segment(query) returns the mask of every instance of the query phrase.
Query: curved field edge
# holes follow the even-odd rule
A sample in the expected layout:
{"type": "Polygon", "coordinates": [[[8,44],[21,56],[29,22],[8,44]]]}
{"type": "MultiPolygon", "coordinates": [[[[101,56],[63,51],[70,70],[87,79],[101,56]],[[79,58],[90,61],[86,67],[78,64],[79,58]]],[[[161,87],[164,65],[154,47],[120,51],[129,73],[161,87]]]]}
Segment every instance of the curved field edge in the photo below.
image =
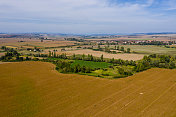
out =
{"type": "Polygon", "coordinates": [[[22,62],[18,63],[12,63],[0,64],[0,72],[1,70],[0,78],[0,88],[2,89],[0,93],[0,116],[7,117],[5,116],[14,117],[22,117],[26,116],[31,117],[33,116],[38,117],[46,117],[50,116],[54,117],[63,116],[87,117],[94,116],[129,116],[133,117],[140,116],[148,117],[149,116],[161,117],[170,116],[176,116],[176,93],[175,95],[176,87],[176,70],[162,69],[151,69],[137,74],[133,76],[122,79],[118,79],[114,80],[106,79],[74,74],[62,74],[57,72],[54,65],[50,63],[38,62],[22,62]]]}

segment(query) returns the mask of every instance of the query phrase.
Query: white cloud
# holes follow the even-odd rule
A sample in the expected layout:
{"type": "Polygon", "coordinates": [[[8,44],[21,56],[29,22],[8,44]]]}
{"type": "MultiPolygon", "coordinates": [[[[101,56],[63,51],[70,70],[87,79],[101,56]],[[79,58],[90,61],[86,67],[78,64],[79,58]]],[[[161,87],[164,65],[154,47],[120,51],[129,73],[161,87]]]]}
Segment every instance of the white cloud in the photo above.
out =
{"type": "Polygon", "coordinates": [[[17,26],[18,23],[20,27],[17,31],[25,31],[27,32],[36,30],[35,32],[39,31],[48,32],[83,33],[91,33],[96,32],[101,33],[130,32],[139,32],[141,29],[141,32],[146,31],[150,32],[150,30],[156,30],[156,27],[163,23],[168,21],[167,19],[161,18],[161,15],[155,14],[145,9],[151,6],[155,0],[148,0],[144,4],[132,3],[124,3],[126,4],[118,3],[113,3],[106,0],[0,0],[0,21],[3,25],[0,27],[0,31],[7,30],[11,27],[8,25],[17,26]],[[149,28],[150,24],[151,28],[149,28]]]}

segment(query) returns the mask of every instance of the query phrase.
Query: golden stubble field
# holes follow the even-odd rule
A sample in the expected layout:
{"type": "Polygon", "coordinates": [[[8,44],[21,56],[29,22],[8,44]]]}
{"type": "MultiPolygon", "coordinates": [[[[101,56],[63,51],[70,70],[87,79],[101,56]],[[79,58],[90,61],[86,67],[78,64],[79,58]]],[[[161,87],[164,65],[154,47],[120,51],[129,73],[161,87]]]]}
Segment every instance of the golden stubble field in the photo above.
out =
{"type": "MultiPolygon", "coordinates": [[[[116,59],[131,60],[141,60],[144,56],[144,54],[136,54],[130,53],[132,54],[126,53],[121,53],[113,54],[105,52],[100,51],[96,51],[88,49],[82,49],[72,48],[68,48],[64,49],[67,51],[61,51],[62,47],[60,50],[60,48],[58,49],[46,49],[41,53],[46,54],[48,54],[50,50],[52,52],[54,51],[52,50],[57,50],[56,54],[60,55],[63,54],[67,54],[69,56],[76,54],[77,55],[84,55],[82,54],[87,55],[92,55],[96,57],[101,57],[103,55],[104,58],[108,58],[112,59],[112,58],[116,59]]],[[[117,51],[118,53],[118,50],[117,51]]]]}
{"type": "Polygon", "coordinates": [[[40,62],[22,62],[18,63],[10,63],[0,64],[0,90],[0,116],[3,117],[102,117],[106,116],[111,117],[176,117],[176,70],[158,69],[152,69],[137,74],[131,77],[113,80],[97,78],[93,77],[73,74],[61,74],[54,70],[55,68],[53,64],[40,62]]]}
{"type": "Polygon", "coordinates": [[[62,39],[58,38],[60,39],[46,40],[45,39],[42,43],[40,39],[32,38],[33,39],[26,38],[22,39],[24,38],[0,38],[0,46],[6,46],[10,48],[32,48],[36,47],[40,48],[51,47],[56,47],[63,46],[74,45],[75,42],[71,41],[66,41],[61,38],[62,39]],[[19,42],[22,41],[24,42],[19,42]]]}
{"type": "Polygon", "coordinates": [[[104,52],[99,51],[95,51],[88,49],[83,49],[79,50],[67,51],[64,53],[73,54],[82,54],[80,55],[85,54],[85,55],[92,54],[93,56],[100,57],[101,57],[102,54],[104,57],[105,58],[112,58],[116,59],[131,60],[139,60],[143,58],[145,56],[142,54],[132,54],[124,53],[112,54],[104,52]]]}

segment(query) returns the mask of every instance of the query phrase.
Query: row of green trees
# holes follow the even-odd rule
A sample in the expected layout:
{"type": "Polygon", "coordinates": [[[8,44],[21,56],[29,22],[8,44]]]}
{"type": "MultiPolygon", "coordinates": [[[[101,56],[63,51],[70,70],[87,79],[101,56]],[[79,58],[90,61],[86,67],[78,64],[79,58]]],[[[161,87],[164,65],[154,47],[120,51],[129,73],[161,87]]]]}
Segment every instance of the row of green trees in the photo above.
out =
{"type": "MultiPolygon", "coordinates": [[[[115,51],[111,51],[111,48],[109,46],[105,46],[104,50],[103,47],[102,49],[100,45],[98,45],[98,49],[94,49],[92,50],[99,51],[104,51],[110,53],[116,53],[114,54],[118,53],[115,51]]],[[[113,50],[117,50],[121,51],[125,53],[131,53],[131,49],[129,48],[128,47],[125,51],[125,49],[122,45],[121,47],[119,46],[114,46],[113,50]]]]}
{"type": "Polygon", "coordinates": [[[117,60],[114,61],[122,61],[117,63],[122,66],[123,65],[125,66],[129,65],[133,66],[132,73],[131,71],[127,71],[126,69],[122,67],[118,67],[118,71],[120,75],[125,76],[129,76],[136,72],[140,72],[151,68],[160,68],[175,69],[176,67],[176,57],[171,56],[167,55],[158,55],[154,54],[149,56],[143,56],[145,57],[141,60],[133,63],[132,61],[132,63],[130,62],[132,64],[129,64],[128,65],[129,61],[117,60]]]}
{"type": "Polygon", "coordinates": [[[119,77],[124,77],[133,75],[133,72],[131,71],[126,70],[122,67],[117,67],[118,69],[118,71],[120,75],[119,77]]]}
{"type": "Polygon", "coordinates": [[[119,46],[115,46],[115,49],[121,51],[123,51],[125,53],[131,53],[131,49],[129,48],[128,47],[125,51],[125,49],[122,45],[121,47],[119,46]]]}
{"type": "Polygon", "coordinates": [[[12,48],[8,49],[10,48],[6,48],[6,52],[7,51],[4,56],[2,56],[0,57],[0,61],[9,62],[24,61],[28,61],[32,60],[36,61],[40,59],[37,58],[31,58],[27,56],[28,57],[22,57],[20,53],[19,53],[14,49],[12,48]]]}
{"type": "Polygon", "coordinates": [[[170,41],[167,43],[163,41],[146,41],[137,43],[135,44],[139,45],[171,45],[176,43],[175,41],[170,41]]]}
{"type": "Polygon", "coordinates": [[[176,58],[172,56],[166,55],[158,55],[154,54],[149,56],[144,56],[144,58],[138,62],[138,63],[135,67],[136,71],[138,72],[143,71],[147,69],[153,68],[157,67],[155,68],[163,68],[172,69],[176,68],[176,58]]]}
{"type": "Polygon", "coordinates": [[[41,61],[47,62],[51,62],[56,65],[56,70],[57,70],[62,73],[89,73],[94,70],[95,69],[93,69],[89,67],[83,66],[78,65],[80,64],[73,65],[75,66],[72,65],[73,61],[65,60],[54,60],[44,59],[41,61]]]}
{"type": "Polygon", "coordinates": [[[5,51],[9,51],[13,48],[7,48],[6,46],[2,46],[1,49],[5,51]]]}
{"type": "MultiPolygon", "coordinates": [[[[140,72],[148,69],[156,67],[159,68],[165,68],[172,69],[176,68],[176,57],[167,55],[159,55],[153,54],[148,56],[144,56],[143,60],[135,61],[129,60],[131,61],[118,59],[111,58],[113,59],[105,59],[102,54],[101,57],[95,57],[91,55],[77,55],[67,56],[66,54],[56,55],[54,51],[53,54],[47,56],[47,57],[51,58],[60,58],[60,60],[55,59],[51,60],[47,58],[42,61],[50,62],[54,63],[56,65],[56,69],[61,72],[64,73],[89,73],[95,69],[83,66],[80,66],[79,64],[72,66],[72,62],[69,61],[72,60],[80,60],[87,61],[102,62],[106,62],[111,63],[114,65],[110,67],[114,68],[113,67],[113,66],[117,66],[119,74],[120,74],[123,76],[127,76],[131,75],[136,72],[140,72]],[[131,71],[127,71],[125,67],[120,67],[122,66],[132,66],[133,68],[133,70],[131,71]]],[[[34,59],[27,57],[22,57],[20,53],[13,49],[8,49],[6,54],[5,55],[5,56],[0,57],[0,60],[5,61],[17,61],[32,60],[36,61],[40,59],[36,58],[32,58],[34,59]]],[[[39,54],[38,56],[45,56],[46,58],[46,55],[39,54]]]]}
{"type": "MultiPolygon", "coordinates": [[[[64,59],[73,60],[80,60],[87,61],[100,62],[104,62],[116,64],[123,65],[130,65],[135,66],[136,65],[136,61],[130,60],[131,61],[119,59],[113,59],[115,58],[109,59],[103,57],[105,56],[101,55],[101,57],[93,57],[95,56],[88,54],[89,55],[82,54],[84,55],[75,55],[75,54],[71,56],[67,56],[67,55],[63,53],[64,54],[59,55],[58,54],[56,58],[64,59]]],[[[54,56],[53,58],[55,58],[54,56]]]]}

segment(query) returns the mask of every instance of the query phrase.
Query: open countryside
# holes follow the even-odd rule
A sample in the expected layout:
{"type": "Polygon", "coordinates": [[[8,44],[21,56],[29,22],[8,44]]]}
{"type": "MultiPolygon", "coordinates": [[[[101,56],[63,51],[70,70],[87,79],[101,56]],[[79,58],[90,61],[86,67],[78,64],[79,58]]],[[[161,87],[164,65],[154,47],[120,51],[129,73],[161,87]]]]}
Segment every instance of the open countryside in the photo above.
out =
{"type": "Polygon", "coordinates": [[[88,117],[117,116],[126,116],[130,115],[132,117],[142,116],[147,117],[152,116],[159,117],[163,117],[167,116],[171,117],[176,115],[176,93],[175,95],[176,87],[176,73],[175,75],[176,70],[158,69],[157,68],[148,70],[135,75],[131,77],[120,79],[115,80],[103,79],[81,75],[61,74],[54,70],[55,66],[49,63],[37,62],[22,62],[18,63],[12,63],[0,64],[0,71],[1,93],[0,99],[1,103],[0,110],[0,116],[17,117],[27,116],[46,117],[51,116],[55,117],[60,116],[88,117]]]}
{"type": "Polygon", "coordinates": [[[176,117],[176,25],[175,21],[176,17],[176,0],[0,0],[0,117],[176,117]]]}
{"type": "Polygon", "coordinates": [[[0,49],[1,54],[0,59],[0,72],[1,70],[0,79],[1,84],[0,87],[2,90],[0,93],[0,116],[15,117],[22,117],[26,116],[33,117],[47,117],[49,116],[56,117],[60,116],[65,117],[97,117],[107,116],[118,117],[116,116],[123,117],[129,116],[134,117],[138,116],[147,117],[153,116],[157,117],[174,116],[176,115],[176,97],[175,93],[176,89],[176,69],[175,44],[174,40],[159,41],[155,40],[152,41],[148,40],[143,41],[135,40],[130,41],[125,39],[122,41],[118,40],[100,41],[87,41],[77,37],[73,38],[53,38],[48,40],[48,37],[40,38],[20,38],[8,39],[0,38],[3,44],[0,49]],[[45,45],[51,45],[46,47],[45,45]]]}

